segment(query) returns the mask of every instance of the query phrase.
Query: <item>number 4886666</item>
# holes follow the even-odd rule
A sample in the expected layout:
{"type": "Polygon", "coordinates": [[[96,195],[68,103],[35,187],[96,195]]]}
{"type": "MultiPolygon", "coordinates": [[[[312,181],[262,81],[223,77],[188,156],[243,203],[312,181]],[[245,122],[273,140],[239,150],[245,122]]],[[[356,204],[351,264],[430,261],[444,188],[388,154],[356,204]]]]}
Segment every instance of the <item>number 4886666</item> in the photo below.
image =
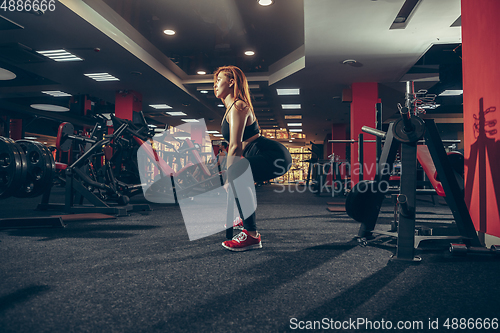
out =
{"type": "Polygon", "coordinates": [[[3,0],[0,6],[0,10],[13,12],[34,11],[44,11],[42,12],[50,11],[54,11],[56,8],[55,4],[55,0],[3,0]]]}

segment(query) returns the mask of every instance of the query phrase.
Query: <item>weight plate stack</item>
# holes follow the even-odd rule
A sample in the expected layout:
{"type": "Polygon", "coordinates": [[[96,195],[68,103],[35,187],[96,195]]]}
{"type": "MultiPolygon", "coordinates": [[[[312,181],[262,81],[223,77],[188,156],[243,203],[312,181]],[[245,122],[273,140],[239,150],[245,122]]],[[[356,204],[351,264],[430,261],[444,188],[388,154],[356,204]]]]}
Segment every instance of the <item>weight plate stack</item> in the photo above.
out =
{"type": "Polygon", "coordinates": [[[27,173],[25,178],[18,190],[12,195],[19,198],[32,198],[42,195],[52,184],[55,172],[55,163],[49,149],[42,144],[38,142],[26,140],[19,140],[15,142],[23,151],[26,157],[26,163],[27,173]]]}
{"type": "Polygon", "coordinates": [[[26,161],[25,156],[22,150],[12,139],[0,137],[0,199],[6,198],[12,195],[22,184],[27,174],[26,161]]]}

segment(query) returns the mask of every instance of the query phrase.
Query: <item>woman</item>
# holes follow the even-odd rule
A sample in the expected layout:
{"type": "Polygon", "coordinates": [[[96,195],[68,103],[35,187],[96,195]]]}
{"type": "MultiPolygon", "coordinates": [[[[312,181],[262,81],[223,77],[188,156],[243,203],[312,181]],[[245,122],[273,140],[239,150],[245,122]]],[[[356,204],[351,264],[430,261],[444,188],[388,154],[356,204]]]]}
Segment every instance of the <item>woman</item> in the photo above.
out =
{"type": "MultiPolygon", "coordinates": [[[[239,173],[238,162],[244,157],[249,162],[255,183],[265,181],[281,176],[289,170],[292,160],[288,151],[282,144],[260,136],[260,131],[250,98],[249,86],[245,74],[236,66],[225,66],[218,68],[214,75],[214,92],[216,97],[221,99],[226,107],[226,111],[223,118],[221,132],[225,140],[229,142],[227,157],[228,179],[235,179],[239,173]]],[[[226,249],[234,251],[243,251],[262,248],[260,235],[257,230],[255,212],[243,222],[244,230],[231,240],[221,243],[226,249]]]]}

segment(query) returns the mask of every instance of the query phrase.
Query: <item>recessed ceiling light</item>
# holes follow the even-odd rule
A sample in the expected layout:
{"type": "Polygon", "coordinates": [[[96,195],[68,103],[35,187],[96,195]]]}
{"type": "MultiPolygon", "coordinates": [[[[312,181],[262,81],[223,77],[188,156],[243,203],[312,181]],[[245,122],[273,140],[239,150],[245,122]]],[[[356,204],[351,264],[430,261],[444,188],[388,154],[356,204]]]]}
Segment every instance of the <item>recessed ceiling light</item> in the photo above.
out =
{"type": "Polygon", "coordinates": [[[200,70],[196,72],[198,73],[197,74],[201,75],[205,75],[206,73],[206,71],[200,70]]]}
{"type": "Polygon", "coordinates": [[[302,132],[302,129],[289,129],[290,132],[302,132]]]}
{"type": "Polygon", "coordinates": [[[200,122],[198,120],[194,119],[181,119],[182,121],[187,122],[195,123],[196,122],[200,122]]]}
{"type": "Polygon", "coordinates": [[[163,31],[164,33],[165,34],[170,36],[175,35],[176,32],[175,31],[170,29],[167,29],[163,31]]]}
{"type": "Polygon", "coordinates": [[[302,126],[302,123],[288,123],[287,126],[302,126]]]}
{"type": "Polygon", "coordinates": [[[301,104],[282,104],[282,109],[301,109],[301,104]]]}
{"type": "Polygon", "coordinates": [[[220,132],[216,130],[207,130],[206,133],[211,134],[217,134],[220,132]]]}
{"type": "Polygon", "coordinates": [[[60,61],[58,62],[67,61],[83,61],[83,59],[63,49],[59,49],[60,50],[35,51],[55,61],[60,61]]]}
{"type": "Polygon", "coordinates": [[[255,55],[255,52],[250,50],[246,51],[243,53],[248,56],[252,56],[255,55]]]}
{"type": "Polygon", "coordinates": [[[83,74],[86,76],[99,82],[110,81],[119,81],[119,79],[113,76],[108,73],[93,73],[91,74],[83,74]]]}
{"type": "Polygon", "coordinates": [[[285,119],[289,120],[302,119],[302,116],[300,115],[285,115],[285,119]]]}
{"type": "Polygon", "coordinates": [[[272,4],[274,2],[271,0],[259,0],[258,3],[262,6],[268,6],[272,4]]]}
{"type": "Polygon", "coordinates": [[[221,137],[224,135],[220,134],[213,134],[214,137],[221,137]]]}
{"type": "Polygon", "coordinates": [[[31,107],[35,109],[46,111],[61,112],[65,112],[69,111],[69,108],[56,105],[44,104],[32,104],[31,107]]]}
{"type": "Polygon", "coordinates": [[[60,91],[42,91],[42,93],[47,94],[54,97],[68,97],[73,95],[60,91]]]}
{"type": "Polygon", "coordinates": [[[172,107],[166,104],[151,104],[153,105],[148,105],[151,107],[157,109],[171,109],[172,107]]]}
{"type": "Polygon", "coordinates": [[[463,90],[446,90],[437,96],[454,96],[461,95],[463,94],[463,90]]]}
{"type": "Polygon", "coordinates": [[[292,141],[294,140],[289,140],[290,143],[294,142],[292,141]]]}
{"type": "Polygon", "coordinates": [[[300,89],[298,88],[295,88],[291,89],[276,89],[278,95],[300,95],[300,89]]]}
{"type": "Polygon", "coordinates": [[[223,104],[219,104],[216,106],[220,107],[224,107],[224,105],[223,104]]]}
{"type": "Polygon", "coordinates": [[[208,92],[207,90],[201,90],[200,93],[205,94],[209,93],[208,92]]]}
{"type": "Polygon", "coordinates": [[[166,112],[168,115],[173,116],[184,116],[188,115],[183,112],[178,111],[176,112],[166,112]]]}
{"type": "Polygon", "coordinates": [[[8,70],[1,68],[0,69],[0,80],[11,80],[16,78],[16,74],[8,70]]]}

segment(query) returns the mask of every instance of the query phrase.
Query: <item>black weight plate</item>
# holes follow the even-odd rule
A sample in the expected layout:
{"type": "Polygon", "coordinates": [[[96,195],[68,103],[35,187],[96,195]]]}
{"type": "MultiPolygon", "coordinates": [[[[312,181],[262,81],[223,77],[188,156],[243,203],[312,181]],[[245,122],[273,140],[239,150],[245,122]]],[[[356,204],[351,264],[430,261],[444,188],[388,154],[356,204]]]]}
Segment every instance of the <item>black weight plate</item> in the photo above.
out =
{"type": "Polygon", "coordinates": [[[46,172],[46,177],[45,177],[43,186],[41,186],[41,192],[42,194],[53,185],[52,184],[56,171],[55,161],[51,152],[50,149],[43,144],[38,142],[39,146],[41,147],[44,152],[44,156],[46,161],[46,165],[48,172],[46,172]]]}
{"type": "Polygon", "coordinates": [[[46,150],[47,156],[50,162],[51,175],[50,177],[49,186],[52,186],[53,181],[56,176],[57,171],[54,157],[51,150],[46,146],[44,144],[43,147],[46,150]]]}
{"type": "Polygon", "coordinates": [[[50,150],[46,146],[39,142],[32,142],[37,145],[38,145],[42,152],[42,155],[45,160],[45,166],[44,175],[42,182],[37,186],[36,191],[32,194],[33,198],[42,194],[51,187],[56,171],[55,162],[52,154],[50,150]]]}
{"type": "Polygon", "coordinates": [[[378,215],[380,210],[380,197],[385,194],[378,192],[378,182],[363,180],[355,184],[347,196],[345,206],[347,214],[355,220],[362,223],[365,222],[370,221],[378,215]]]}
{"type": "Polygon", "coordinates": [[[402,119],[398,119],[393,126],[393,134],[394,138],[403,143],[416,142],[422,138],[425,133],[425,125],[422,119],[418,117],[412,116],[410,119],[414,129],[412,132],[408,133],[404,132],[404,123],[402,119]]]}
{"type": "Polygon", "coordinates": [[[26,176],[26,169],[24,161],[24,154],[16,146],[13,140],[8,138],[0,137],[0,199],[9,197],[17,190],[26,176]]]}
{"type": "Polygon", "coordinates": [[[21,186],[13,195],[19,198],[32,198],[41,195],[46,189],[53,176],[52,165],[46,151],[41,143],[27,140],[19,140],[15,143],[19,145],[24,152],[26,157],[27,173],[25,180],[21,186]]]}

